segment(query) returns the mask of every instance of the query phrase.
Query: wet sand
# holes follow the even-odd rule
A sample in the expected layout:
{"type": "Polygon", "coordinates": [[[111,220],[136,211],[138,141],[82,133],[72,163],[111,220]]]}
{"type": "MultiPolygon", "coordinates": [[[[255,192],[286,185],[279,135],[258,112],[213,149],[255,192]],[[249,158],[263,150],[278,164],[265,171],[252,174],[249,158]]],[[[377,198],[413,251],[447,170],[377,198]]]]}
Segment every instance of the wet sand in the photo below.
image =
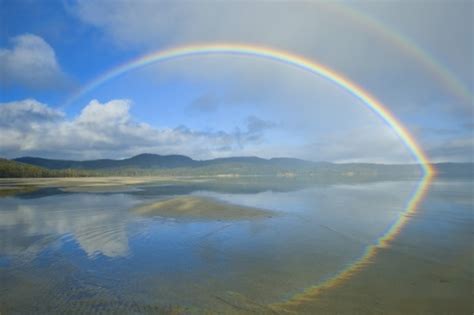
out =
{"type": "MultiPolygon", "coordinates": [[[[0,261],[0,281],[1,313],[67,313],[71,311],[89,313],[105,313],[224,314],[472,314],[474,307],[472,301],[473,276],[472,233],[472,183],[435,183],[427,200],[411,218],[400,234],[385,247],[379,247],[370,261],[336,285],[313,290],[270,304],[263,303],[253,294],[244,295],[230,290],[223,290],[211,297],[215,300],[215,305],[173,304],[157,300],[147,301],[138,300],[136,295],[119,295],[103,286],[88,270],[83,278],[77,273],[80,269],[75,257],[68,265],[61,259],[63,253],[53,260],[56,277],[51,277],[51,264],[41,264],[23,274],[19,267],[10,272],[1,273],[9,268],[8,260],[0,261]]],[[[157,216],[177,218],[172,227],[187,223],[181,220],[188,220],[192,222],[210,221],[243,220],[238,222],[223,222],[224,227],[245,223],[261,224],[272,220],[252,221],[256,219],[274,215],[273,211],[261,210],[257,204],[254,208],[220,201],[211,197],[201,197],[186,195],[132,206],[123,210],[125,214],[138,214],[140,220],[157,216]]],[[[60,187],[64,190],[93,192],[120,191],[155,182],[160,184],[175,183],[175,178],[123,178],[31,179],[23,180],[0,180],[0,192],[20,191],[27,192],[31,189],[54,187],[60,187]]],[[[104,228],[99,224],[93,225],[91,219],[107,211],[100,204],[100,211],[84,216],[94,235],[101,231],[110,236],[114,229],[110,228],[111,218],[103,218],[104,228]]],[[[34,212],[26,210],[25,201],[21,201],[19,209],[15,213],[21,218],[19,226],[24,225],[34,212]]],[[[195,250],[203,250],[212,245],[212,238],[204,236],[195,250]]],[[[137,280],[136,293],[153,286],[137,280]]],[[[254,273],[248,273],[250,279],[254,279],[253,286],[263,285],[256,278],[254,273]]],[[[315,273],[322,258],[317,257],[311,267],[315,273]]],[[[265,284],[268,291],[280,287],[281,281],[273,285],[265,284]]],[[[36,243],[30,245],[30,238],[25,238],[25,249],[32,249],[36,243]]],[[[145,257],[161,262],[165,255],[152,258],[149,251],[145,257]]],[[[235,259],[225,263],[226,268],[232,269],[230,262],[244,263],[235,259]]],[[[213,236],[229,230],[219,228],[213,236]]],[[[104,238],[104,243],[110,247],[110,238],[104,238]]],[[[303,251],[294,251],[298,255],[308,255],[303,251]]],[[[158,297],[166,296],[157,291],[153,294],[158,297]]],[[[118,213],[112,204],[110,213],[118,213]]],[[[296,277],[297,271],[290,274],[289,279],[296,277]]],[[[125,285],[129,290],[132,286],[128,280],[125,285]]],[[[280,274],[270,274],[277,280],[280,274]]],[[[155,281],[163,286],[162,278],[155,281]]],[[[165,225],[156,231],[170,228],[165,225]]],[[[316,247],[319,243],[313,242],[310,247],[316,247]]],[[[249,244],[254,244],[256,233],[249,244]]],[[[81,229],[72,229],[76,232],[85,231],[81,229]]],[[[152,244],[147,237],[146,244],[152,244]]],[[[137,240],[133,233],[131,239],[137,240]]],[[[351,219],[351,225],[357,224],[351,219]]],[[[114,281],[113,288],[118,288],[114,281]]],[[[122,199],[118,205],[123,205],[122,199]]],[[[255,233],[259,230],[249,230],[255,233]]]]}
{"type": "Polygon", "coordinates": [[[275,212],[261,209],[236,205],[219,201],[215,199],[211,198],[192,196],[183,196],[170,199],[168,199],[137,207],[131,210],[135,213],[142,215],[168,217],[178,219],[194,219],[217,220],[238,220],[271,217],[275,212]]]}
{"type": "Polygon", "coordinates": [[[472,198],[466,200],[469,191],[453,182],[433,185],[432,195],[422,209],[413,216],[410,221],[397,238],[391,241],[388,247],[380,247],[376,249],[373,259],[364,265],[337,285],[324,288],[310,290],[298,299],[291,299],[271,306],[282,314],[449,314],[473,314],[474,310],[473,296],[474,280],[474,265],[472,227],[472,198]],[[451,199],[449,206],[445,208],[439,205],[451,199]]]}
{"type": "Polygon", "coordinates": [[[141,177],[82,177],[60,178],[30,178],[0,179],[0,197],[5,196],[12,196],[26,192],[32,192],[39,189],[48,188],[58,188],[66,192],[90,192],[94,193],[107,192],[114,192],[129,191],[134,186],[155,183],[168,183],[188,181],[192,181],[192,179],[182,179],[174,177],[160,177],[145,176],[141,177]]]}
{"type": "Polygon", "coordinates": [[[274,309],[283,314],[440,314],[472,314],[472,274],[467,273],[452,266],[447,266],[423,260],[414,253],[401,253],[394,249],[381,249],[374,262],[340,286],[308,294],[304,300],[280,304],[274,309]]]}

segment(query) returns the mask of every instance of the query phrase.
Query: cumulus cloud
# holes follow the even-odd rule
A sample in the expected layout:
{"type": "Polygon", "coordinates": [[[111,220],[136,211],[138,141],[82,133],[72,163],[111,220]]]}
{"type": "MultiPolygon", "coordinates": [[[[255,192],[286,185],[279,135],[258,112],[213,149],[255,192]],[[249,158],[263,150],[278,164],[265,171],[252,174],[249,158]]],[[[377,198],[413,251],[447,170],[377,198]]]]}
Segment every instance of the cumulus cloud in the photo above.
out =
{"type": "MultiPolygon", "coordinates": [[[[397,163],[414,162],[413,157],[393,130],[377,120],[367,121],[352,125],[338,131],[309,133],[287,125],[258,117],[254,115],[249,116],[231,131],[223,131],[195,130],[183,125],[175,127],[156,127],[136,120],[129,112],[133,102],[123,99],[118,99],[103,103],[93,99],[76,117],[68,118],[64,113],[32,99],[0,104],[0,156],[11,158],[28,155],[55,158],[78,159],[107,158],[122,158],[142,153],[173,154],[184,154],[197,159],[206,159],[218,157],[248,155],[266,157],[296,157],[319,161],[350,162],[374,162],[397,163]]],[[[472,156],[474,144],[471,138],[461,139],[457,137],[430,144],[428,152],[434,161],[464,161],[472,156]]]]}
{"type": "Polygon", "coordinates": [[[29,127],[31,122],[42,123],[55,121],[65,116],[64,114],[48,107],[41,103],[33,99],[26,99],[25,101],[5,103],[0,107],[0,126],[20,126],[24,128],[29,127]]]}
{"type": "Polygon", "coordinates": [[[26,86],[30,88],[55,88],[65,85],[66,76],[62,71],[57,60],[55,52],[51,46],[41,37],[31,34],[25,34],[11,38],[11,44],[9,48],[0,48],[0,83],[3,85],[19,85],[26,86]]]}
{"type": "Polygon", "coordinates": [[[83,110],[77,120],[77,122],[80,124],[95,126],[105,126],[107,127],[115,125],[120,125],[127,124],[131,119],[129,112],[130,106],[131,105],[130,101],[124,100],[118,100],[103,104],[96,100],[92,100],[83,110]]]}
{"type": "Polygon", "coordinates": [[[132,104],[129,100],[114,100],[104,103],[94,100],[84,107],[80,114],[72,119],[67,119],[63,113],[31,99],[20,101],[0,104],[0,154],[4,156],[15,157],[22,155],[42,155],[51,157],[72,158],[126,157],[131,155],[145,152],[165,154],[177,153],[190,155],[195,158],[209,158],[224,150],[230,153],[243,147],[253,142],[258,142],[271,123],[260,120],[256,117],[250,117],[246,128],[242,131],[238,129],[232,133],[222,131],[208,132],[190,129],[185,126],[179,126],[175,128],[156,128],[148,124],[135,121],[129,111],[132,104]]]}

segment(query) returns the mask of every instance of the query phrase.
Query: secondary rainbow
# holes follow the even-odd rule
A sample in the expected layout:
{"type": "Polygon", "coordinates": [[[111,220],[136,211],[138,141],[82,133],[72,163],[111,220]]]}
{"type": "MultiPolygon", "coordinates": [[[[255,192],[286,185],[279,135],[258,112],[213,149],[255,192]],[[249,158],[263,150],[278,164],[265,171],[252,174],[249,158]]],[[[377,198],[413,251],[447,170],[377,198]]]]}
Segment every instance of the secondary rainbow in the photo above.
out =
{"type": "Polygon", "coordinates": [[[473,106],[473,95],[469,90],[446,66],[442,64],[431,54],[423,49],[408,37],[394,30],[381,21],[369,15],[365,12],[357,8],[350,3],[345,3],[333,1],[324,3],[324,7],[328,10],[333,11],[342,18],[349,19],[365,28],[368,31],[379,37],[391,45],[399,51],[414,59],[420,65],[430,72],[433,78],[436,78],[442,85],[453,93],[461,101],[459,105],[468,106],[473,106]]]}
{"type": "Polygon", "coordinates": [[[433,174],[433,170],[430,166],[428,159],[415,140],[407,130],[385,106],[362,88],[342,75],[331,69],[325,66],[298,55],[277,49],[252,45],[219,43],[220,44],[202,44],[182,46],[168,49],[160,50],[141,56],[133,60],[118,66],[98,77],[87,84],[66,101],[65,107],[91,91],[108,81],[132,70],[152,64],[190,56],[207,55],[240,55],[266,59],[289,65],[314,74],[324,78],[332,82],[353,95],[387,123],[397,134],[413,155],[415,159],[423,168],[425,175],[429,175],[433,174]]]}

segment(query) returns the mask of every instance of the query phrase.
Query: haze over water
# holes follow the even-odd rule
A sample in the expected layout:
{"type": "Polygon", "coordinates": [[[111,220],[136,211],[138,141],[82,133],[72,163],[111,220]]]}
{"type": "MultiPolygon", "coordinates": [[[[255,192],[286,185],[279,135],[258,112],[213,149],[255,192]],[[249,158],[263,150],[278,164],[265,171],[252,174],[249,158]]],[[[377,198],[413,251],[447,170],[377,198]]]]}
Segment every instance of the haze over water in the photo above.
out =
{"type": "Polygon", "coordinates": [[[298,311],[310,313],[314,312],[359,310],[364,313],[402,313],[407,312],[442,313],[447,310],[469,311],[472,285],[472,199],[473,183],[469,181],[439,181],[432,184],[426,198],[398,236],[360,271],[342,282],[339,286],[326,289],[318,296],[311,296],[301,305],[284,304],[311,286],[324,283],[359,261],[368,247],[375,244],[403,214],[417,183],[409,181],[324,185],[299,185],[284,179],[278,187],[274,183],[256,186],[234,180],[231,186],[227,181],[208,183],[152,183],[127,186],[114,191],[78,190],[69,192],[54,188],[0,198],[0,304],[6,313],[96,313],[178,311],[197,314],[210,309],[215,313],[250,313],[298,311]],[[167,212],[143,212],[141,207],[173,198],[187,202],[198,200],[206,207],[224,211],[215,215],[196,214],[171,215],[167,212]],[[224,212],[230,204],[249,209],[248,216],[227,216],[224,212]]]}

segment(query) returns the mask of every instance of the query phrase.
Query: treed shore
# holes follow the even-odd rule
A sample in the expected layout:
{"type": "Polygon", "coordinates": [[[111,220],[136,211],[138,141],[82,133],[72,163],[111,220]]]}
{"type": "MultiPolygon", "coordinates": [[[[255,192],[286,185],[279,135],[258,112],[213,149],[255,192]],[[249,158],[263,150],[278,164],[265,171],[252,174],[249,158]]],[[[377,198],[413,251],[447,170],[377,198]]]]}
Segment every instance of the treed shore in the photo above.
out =
{"type": "MultiPolygon", "coordinates": [[[[424,175],[420,165],[414,164],[337,163],[315,162],[293,159],[271,159],[267,160],[253,157],[232,158],[203,161],[188,160],[192,162],[168,161],[170,156],[147,156],[147,161],[136,161],[140,156],[124,160],[100,160],[79,162],[41,159],[31,158],[31,163],[5,159],[0,158],[0,178],[62,178],[85,177],[112,177],[116,176],[133,177],[149,176],[168,177],[204,177],[208,176],[226,178],[244,177],[273,176],[284,178],[304,178],[321,181],[346,180],[356,181],[377,180],[394,180],[417,179],[424,175]],[[164,157],[168,159],[165,164],[163,162],[164,157]],[[121,163],[130,161],[133,163],[121,163]]],[[[437,176],[445,178],[474,178],[474,163],[439,163],[432,165],[436,172],[437,176]]]]}

